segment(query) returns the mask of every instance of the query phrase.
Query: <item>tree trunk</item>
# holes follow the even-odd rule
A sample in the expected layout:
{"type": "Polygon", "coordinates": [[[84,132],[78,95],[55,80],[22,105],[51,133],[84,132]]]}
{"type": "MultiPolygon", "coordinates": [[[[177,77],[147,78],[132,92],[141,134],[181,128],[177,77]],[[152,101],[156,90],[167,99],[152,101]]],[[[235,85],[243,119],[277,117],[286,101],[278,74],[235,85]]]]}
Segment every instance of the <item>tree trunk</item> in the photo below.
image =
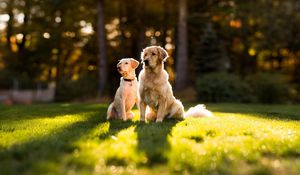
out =
{"type": "Polygon", "coordinates": [[[29,19],[30,12],[31,6],[30,2],[25,1],[24,4],[25,2],[24,15],[24,22],[22,28],[22,32],[21,32],[23,35],[22,41],[18,44],[18,51],[21,59],[23,58],[21,58],[24,54],[25,50],[25,46],[27,39],[26,40],[27,34],[29,19]]]}
{"type": "Polygon", "coordinates": [[[12,0],[13,1],[9,1],[7,7],[7,12],[9,16],[9,19],[7,23],[6,34],[7,43],[6,44],[8,50],[11,51],[12,51],[11,44],[11,43],[10,39],[13,33],[13,22],[14,18],[13,9],[13,5],[14,1],[12,0]]]}
{"type": "Polygon", "coordinates": [[[187,48],[188,50],[187,39],[187,0],[179,0],[179,5],[178,3],[179,9],[178,28],[177,39],[178,37],[177,50],[177,54],[176,73],[176,87],[175,85],[176,90],[180,90],[186,87],[187,85],[187,77],[188,59],[188,55],[187,48]]]}
{"type": "MultiPolygon", "coordinates": [[[[140,60],[140,56],[142,51],[145,46],[145,28],[143,24],[143,20],[145,20],[145,17],[144,12],[146,3],[145,0],[138,0],[138,8],[137,13],[139,17],[137,19],[137,26],[140,26],[136,33],[137,37],[137,51],[135,52],[136,54],[136,59],[140,60]]],[[[138,66],[136,73],[137,71],[138,75],[142,68],[142,66],[138,66]]]]}
{"type": "MultiPolygon", "coordinates": [[[[56,26],[56,29],[54,33],[52,34],[55,39],[56,37],[56,41],[58,48],[58,52],[56,56],[57,56],[56,60],[54,64],[56,68],[56,72],[55,83],[56,84],[55,89],[55,100],[57,101],[61,100],[61,98],[59,92],[61,84],[62,77],[62,73],[64,72],[61,67],[61,62],[63,57],[62,56],[63,52],[63,48],[62,35],[60,35],[59,30],[60,32],[63,25],[64,27],[65,20],[62,20],[60,24],[61,25],[56,26]]],[[[51,14],[52,14],[52,16],[56,15],[54,14],[60,12],[62,17],[64,16],[64,12],[60,9],[54,9],[51,14]]],[[[62,19],[64,19],[63,17],[62,19]]]]}
{"type": "Polygon", "coordinates": [[[98,59],[99,63],[98,64],[99,84],[98,95],[101,96],[103,95],[107,82],[107,70],[106,51],[106,41],[104,15],[104,0],[97,0],[97,25],[98,45],[98,59]]]}
{"type": "Polygon", "coordinates": [[[166,40],[167,36],[168,24],[169,18],[168,20],[169,15],[169,11],[168,2],[167,0],[163,0],[163,6],[164,12],[163,12],[162,31],[162,37],[161,35],[162,40],[161,42],[163,47],[165,47],[166,43],[167,45],[166,40]]]}

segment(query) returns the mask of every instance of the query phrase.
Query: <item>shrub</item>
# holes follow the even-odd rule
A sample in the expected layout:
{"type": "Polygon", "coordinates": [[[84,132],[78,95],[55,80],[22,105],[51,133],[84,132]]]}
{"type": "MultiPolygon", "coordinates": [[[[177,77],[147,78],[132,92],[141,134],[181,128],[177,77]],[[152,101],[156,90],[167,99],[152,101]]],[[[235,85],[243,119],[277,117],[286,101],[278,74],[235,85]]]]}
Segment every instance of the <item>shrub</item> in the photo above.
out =
{"type": "Polygon", "coordinates": [[[238,76],[230,74],[222,73],[211,73],[213,74],[208,74],[198,78],[196,81],[196,90],[198,93],[198,97],[201,101],[214,102],[247,102],[251,101],[251,97],[250,90],[249,86],[238,77],[238,76]]]}
{"type": "Polygon", "coordinates": [[[48,83],[44,81],[36,81],[31,78],[27,73],[24,73],[16,75],[9,71],[2,70],[4,71],[0,71],[0,89],[12,89],[16,88],[19,90],[29,90],[27,89],[34,90],[38,88],[46,89],[48,87],[48,83]]]}
{"type": "Polygon", "coordinates": [[[57,86],[56,101],[68,101],[72,100],[76,98],[87,97],[91,97],[96,94],[97,88],[97,81],[98,83],[96,76],[94,76],[86,74],[87,75],[82,75],[79,79],[75,81],[70,79],[62,80],[61,81],[57,86]]]}
{"type": "Polygon", "coordinates": [[[13,86],[13,80],[10,78],[11,76],[9,72],[4,70],[1,70],[0,73],[0,89],[11,89],[13,86]]]}
{"type": "Polygon", "coordinates": [[[247,83],[250,85],[252,92],[256,98],[256,102],[265,103],[281,103],[286,102],[289,98],[289,90],[287,81],[285,80],[283,76],[278,74],[264,73],[256,73],[258,74],[251,75],[246,78],[247,83]]]}

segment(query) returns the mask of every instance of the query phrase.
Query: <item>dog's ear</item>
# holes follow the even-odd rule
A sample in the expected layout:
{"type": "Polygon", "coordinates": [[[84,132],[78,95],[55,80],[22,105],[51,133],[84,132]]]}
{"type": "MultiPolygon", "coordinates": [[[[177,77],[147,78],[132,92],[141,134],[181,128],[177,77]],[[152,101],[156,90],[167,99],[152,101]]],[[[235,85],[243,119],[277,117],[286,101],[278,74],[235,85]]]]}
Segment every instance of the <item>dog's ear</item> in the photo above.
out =
{"type": "Polygon", "coordinates": [[[167,51],[163,48],[159,46],[157,46],[158,51],[161,59],[162,61],[166,62],[167,58],[169,57],[167,51]]]}
{"type": "Polygon", "coordinates": [[[120,63],[121,64],[122,59],[120,60],[118,60],[117,67],[120,63]]]}
{"type": "Polygon", "coordinates": [[[130,59],[131,65],[131,66],[134,70],[135,69],[138,67],[139,63],[138,61],[132,58],[130,59]]]}

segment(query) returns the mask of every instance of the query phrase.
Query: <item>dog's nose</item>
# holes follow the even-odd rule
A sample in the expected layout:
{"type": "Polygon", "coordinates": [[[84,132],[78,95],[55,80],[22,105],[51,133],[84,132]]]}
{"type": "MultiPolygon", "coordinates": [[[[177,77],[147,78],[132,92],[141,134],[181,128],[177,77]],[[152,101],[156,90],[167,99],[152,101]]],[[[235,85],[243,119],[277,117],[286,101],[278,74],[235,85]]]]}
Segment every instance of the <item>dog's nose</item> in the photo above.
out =
{"type": "Polygon", "coordinates": [[[145,65],[148,66],[149,66],[149,60],[144,60],[145,65]]]}

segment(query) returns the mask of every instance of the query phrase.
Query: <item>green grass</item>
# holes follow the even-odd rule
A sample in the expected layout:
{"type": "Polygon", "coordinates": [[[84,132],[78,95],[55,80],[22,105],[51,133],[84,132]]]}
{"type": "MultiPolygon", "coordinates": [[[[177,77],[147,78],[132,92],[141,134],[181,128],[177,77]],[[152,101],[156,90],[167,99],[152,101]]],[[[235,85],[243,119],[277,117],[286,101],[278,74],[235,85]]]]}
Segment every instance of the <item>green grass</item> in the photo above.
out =
{"type": "Polygon", "coordinates": [[[140,174],[251,174],[284,174],[288,175],[299,174],[300,170],[300,106],[266,105],[218,104],[207,105],[209,109],[213,111],[216,117],[212,118],[202,118],[196,119],[192,118],[182,121],[169,120],[162,123],[140,123],[136,120],[131,122],[113,121],[105,121],[107,105],[99,104],[82,105],[76,104],[51,104],[49,105],[15,106],[11,107],[0,106],[0,174],[140,174]]]}

